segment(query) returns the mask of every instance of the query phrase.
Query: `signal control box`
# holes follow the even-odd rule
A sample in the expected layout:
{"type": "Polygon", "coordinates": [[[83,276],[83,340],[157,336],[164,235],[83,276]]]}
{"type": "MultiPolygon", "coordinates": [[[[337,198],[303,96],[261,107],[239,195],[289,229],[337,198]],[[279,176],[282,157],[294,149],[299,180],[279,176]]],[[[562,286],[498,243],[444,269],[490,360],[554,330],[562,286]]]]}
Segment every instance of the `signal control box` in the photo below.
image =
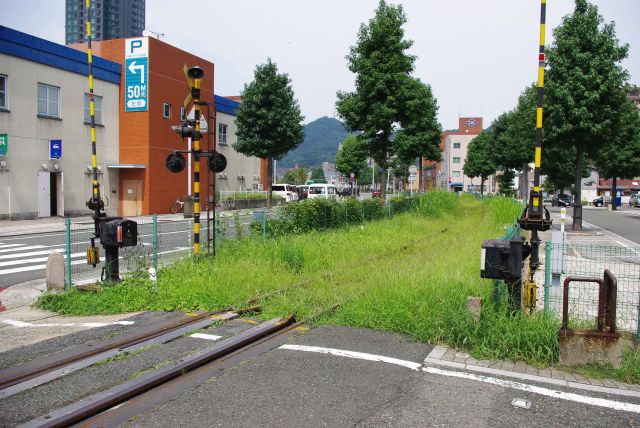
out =
{"type": "Polygon", "coordinates": [[[521,278],[523,265],[524,256],[523,252],[524,238],[520,237],[509,241],[495,239],[483,241],[481,248],[481,277],[486,278],[513,281],[521,278]]]}
{"type": "Polygon", "coordinates": [[[108,247],[124,247],[135,246],[137,243],[137,222],[131,220],[121,219],[115,219],[101,224],[100,231],[100,241],[103,246],[108,247]]]}

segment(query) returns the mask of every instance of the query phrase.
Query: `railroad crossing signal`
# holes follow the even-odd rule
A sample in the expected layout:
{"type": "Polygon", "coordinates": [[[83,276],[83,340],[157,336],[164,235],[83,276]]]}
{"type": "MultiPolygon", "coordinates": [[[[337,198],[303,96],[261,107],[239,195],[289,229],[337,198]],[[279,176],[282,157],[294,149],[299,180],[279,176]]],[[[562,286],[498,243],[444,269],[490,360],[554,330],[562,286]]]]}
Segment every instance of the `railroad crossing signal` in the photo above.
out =
{"type": "Polygon", "coordinates": [[[201,112],[200,107],[201,81],[204,76],[204,70],[197,66],[189,68],[185,65],[183,69],[190,91],[184,102],[185,111],[192,102],[195,110],[193,119],[185,117],[183,123],[170,127],[183,138],[191,138],[193,145],[192,150],[177,150],[167,156],[166,165],[171,172],[177,173],[183,171],[186,165],[186,161],[183,152],[194,157],[194,174],[193,178],[194,186],[194,233],[193,250],[194,254],[200,254],[200,157],[207,157],[209,170],[216,172],[221,172],[226,168],[227,162],[226,158],[215,150],[209,151],[201,150],[200,141],[202,136],[201,131],[201,112]]]}

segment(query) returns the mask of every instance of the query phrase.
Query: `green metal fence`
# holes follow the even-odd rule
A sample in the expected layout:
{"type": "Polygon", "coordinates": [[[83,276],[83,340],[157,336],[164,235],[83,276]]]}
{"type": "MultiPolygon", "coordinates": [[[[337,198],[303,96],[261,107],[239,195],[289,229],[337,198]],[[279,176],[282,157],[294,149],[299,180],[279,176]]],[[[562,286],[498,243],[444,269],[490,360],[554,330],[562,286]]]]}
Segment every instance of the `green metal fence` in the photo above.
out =
{"type": "MultiPolygon", "coordinates": [[[[192,243],[193,219],[186,219],[181,215],[164,215],[160,216],[148,216],[131,218],[138,223],[138,244],[133,247],[122,248],[119,252],[119,266],[121,274],[145,270],[152,266],[156,268],[168,265],[176,259],[190,254],[192,243]]],[[[90,245],[90,241],[94,231],[94,223],[92,219],[85,218],[77,220],[66,219],[66,233],[67,237],[66,250],[67,273],[66,278],[66,287],[87,283],[91,283],[101,280],[105,264],[104,250],[96,238],[96,246],[100,247],[100,257],[99,262],[95,267],[86,263],[86,250],[90,245]]]]}
{"type": "MultiPolygon", "coordinates": [[[[640,249],[606,245],[563,243],[555,243],[547,241],[545,248],[545,281],[544,310],[562,318],[563,286],[564,280],[568,277],[582,277],[603,278],[605,269],[609,269],[617,278],[617,296],[616,323],[618,329],[640,333],[639,319],[640,303],[640,249]]],[[[569,301],[569,314],[570,326],[576,328],[595,328],[598,303],[598,284],[575,282],[570,284],[569,301]]]]}

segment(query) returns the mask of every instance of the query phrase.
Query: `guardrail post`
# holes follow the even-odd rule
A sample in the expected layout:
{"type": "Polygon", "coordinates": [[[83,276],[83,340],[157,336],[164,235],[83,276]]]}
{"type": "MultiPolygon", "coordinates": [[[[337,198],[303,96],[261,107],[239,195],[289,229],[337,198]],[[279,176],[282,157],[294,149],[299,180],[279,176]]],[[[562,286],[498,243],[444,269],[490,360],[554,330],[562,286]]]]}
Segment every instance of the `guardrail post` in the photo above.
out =
{"type": "Polygon", "coordinates": [[[153,261],[152,259],[153,266],[157,273],[158,265],[158,245],[157,222],[157,214],[153,214],[152,218],[153,220],[153,261]]]}
{"type": "Polygon", "coordinates": [[[71,241],[70,230],[71,223],[69,217],[65,217],[66,241],[66,274],[65,289],[69,289],[71,286],[71,244],[70,239],[71,241]]]}
{"type": "Polygon", "coordinates": [[[551,254],[552,244],[550,241],[546,241],[545,246],[545,270],[544,293],[544,313],[547,314],[549,313],[550,301],[550,295],[551,273],[551,254]]]}

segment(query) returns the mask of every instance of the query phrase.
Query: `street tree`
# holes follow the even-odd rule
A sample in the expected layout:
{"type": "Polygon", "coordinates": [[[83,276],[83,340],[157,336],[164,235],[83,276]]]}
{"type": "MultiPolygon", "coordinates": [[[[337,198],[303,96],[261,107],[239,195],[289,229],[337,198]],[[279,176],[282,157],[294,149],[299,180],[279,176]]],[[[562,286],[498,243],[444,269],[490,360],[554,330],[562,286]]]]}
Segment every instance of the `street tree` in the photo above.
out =
{"type": "Polygon", "coordinates": [[[493,161],[498,170],[505,171],[509,169],[522,171],[522,178],[520,186],[523,198],[527,197],[528,192],[527,188],[528,182],[527,174],[528,170],[528,164],[532,162],[534,158],[536,113],[536,94],[537,88],[533,85],[529,85],[520,95],[516,106],[513,110],[504,113],[494,120],[491,126],[490,140],[492,144],[493,161]]]}
{"type": "MultiPolygon", "coordinates": [[[[546,176],[546,179],[554,191],[559,189],[561,193],[565,193],[565,188],[571,188],[575,180],[575,148],[545,144],[542,149],[541,174],[546,176]]],[[[583,169],[582,177],[588,177],[590,172],[588,167],[583,169]]]]}
{"type": "Polygon", "coordinates": [[[314,180],[320,180],[325,179],[324,171],[323,170],[321,166],[317,166],[312,169],[311,179],[314,180]]]}
{"type": "MultiPolygon", "coordinates": [[[[640,175],[640,114],[638,109],[630,99],[626,98],[626,102],[623,105],[616,127],[615,135],[610,139],[605,147],[599,151],[595,164],[599,171],[601,177],[612,177],[612,186],[611,191],[612,201],[616,194],[617,178],[633,178],[640,175]]],[[[616,209],[616,204],[612,204],[612,208],[616,209]]]]}
{"type": "Polygon", "coordinates": [[[288,170],[285,174],[283,178],[283,183],[289,183],[298,185],[306,183],[307,177],[307,171],[303,167],[299,167],[288,170]]]}
{"type": "MultiPolygon", "coordinates": [[[[415,164],[415,159],[419,157],[421,165],[423,159],[437,162],[441,160],[442,156],[440,145],[442,130],[441,126],[437,119],[438,106],[430,86],[413,77],[405,85],[401,94],[403,115],[402,126],[396,134],[396,156],[403,163],[408,165],[415,164]]],[[[418,167],[418,182],[422,184],[422,168],[418,167]]]]}
{"type": "Polygon", "coordinates": [[[363,141],[361,141],[355,134],[347,137],[343,140],[340,150],[337,152],[335,162],[336,168],[343,176],[348,177],[353,173],[355,178],[359,179],[360,172],[367,167],[366,159],[367,157],[366,148],[363,141]]]}
{"type": "Polygon", "coordinates": [[[480,177],[481,181],[480,192],[483,196],[484,188],[484,184],[487,178],[496,172],[496,167],[493,161],[491,139],[488,131],[482,131],[479,135],[474,138],[470,143],[467,150],[467,155],[463,169],[465,175],[469,177],[480,177]]]}
{"type": "Polygon", "coordinates": [[[272,194],[273,160],[278,160],[301,143],[304,137],[301,112],[293,91],[288,75],[279,73],[276,65],[269,58],[266,64],[258,65],[255,70],[254,79],[251,83],[245,85],[241,95],[243,101],[239,106],[236,113],[236,121],[238,142],[234,144],[235,150],[246,155],[267,159],[267,208],[272,207],[272,194]]]}
{"type": "Polygon", "coordinates": [[[623,88],[628,78],[628,73],[621,67],[620,62],[627,57],[628,45],[620,45],[615,33],[614,23],[605,24],[596,7],[585,0],[576,0],[574,12],[564,17],[561,25],[554,30],[554,43],[548,50],[547,58],[549,66],[545,94],[545,138],[548,146],[555,145],[575,148],[575,172],[574,176],[575,196],[572,230],[582,230],[581,179],[585,157],[594,159],[612,136],[616,122],[616,117],[620,115],[624,102],[623,88]]]}
{"type": "Polygon", "coordinates": [[[350,48],[350,52],[347,56],[350,71],[355,74],[355,92],[338,92],[336,106],[338,113],[350,131],[362,131],[361,137],[367,142],[368,153],[383,170],[381,192],[386,192],[386,171],[395,154],[394,136],[399,124],[406,128],[402,99],[403,90],[409,84],[414,67],[415,57],[405,52],[412,46],[412,42],[404,39],[403,25],[407,20],[402,7],[388,4],[381,0],[373,18],[367,23],[360,26],[356,44],[350,48]]]}

